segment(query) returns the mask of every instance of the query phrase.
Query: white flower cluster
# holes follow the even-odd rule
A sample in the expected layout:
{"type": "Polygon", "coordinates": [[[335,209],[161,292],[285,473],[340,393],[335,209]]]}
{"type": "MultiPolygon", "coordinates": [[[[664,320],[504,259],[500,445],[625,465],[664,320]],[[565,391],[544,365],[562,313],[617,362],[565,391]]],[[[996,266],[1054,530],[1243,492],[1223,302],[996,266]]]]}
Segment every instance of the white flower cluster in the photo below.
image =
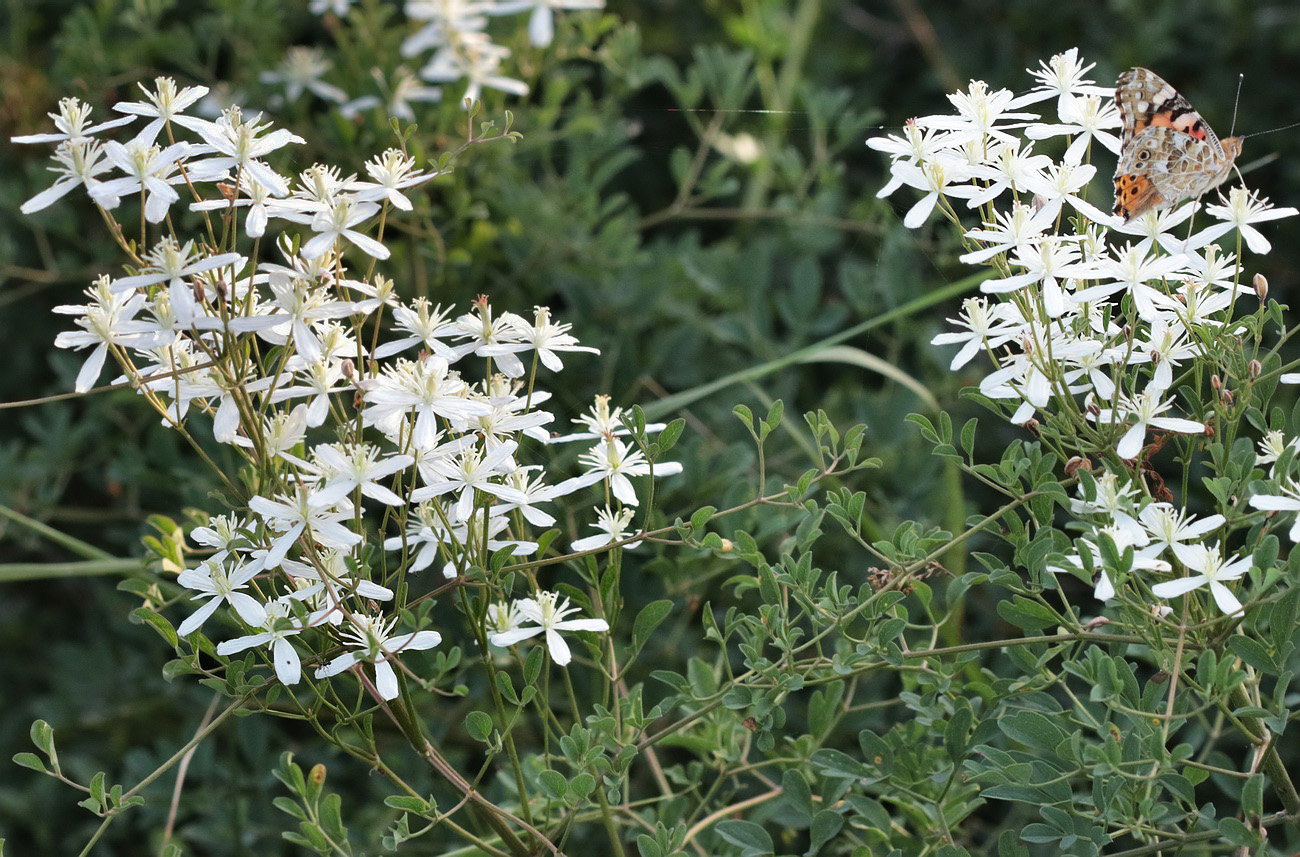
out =
{"type": "MultiPolygon", "coordinates": [[[[377,68],[372,71],[384,96],[366,95],[350,100],[347,93],[322,79],[333,65],[319,48],[291,47],[278,69],[260,74],[261,82],[283,86],[285,101],[294,102],[306,91],[338,105],[346,117],[376,107],[385,107],[387,114],[406,121],[415,121],[412,103],[441,101],[443,94],[441,86],[463,80],[466,86],[459,98],[478,100],[484,87],[516,95],[527,95],[529,85],[502,73],[502,64],[511,56],[510,48],[494,43],[487,31],[490,18],[529,12],[528,31],[531,43],[538,47],[548,47],[554,39],[556,10],[587,10],[604,8],[604,0],[407,0],[402,6],[412,29],[401,45],[401,56],[417,68],[417,72],[403,64],[388,74],[377,68]]],[[[354,0],[311,0],[312,13],[346,18],[354,4],[354,0]]]]}
{"type": "MultiPolygon", "coordinates": [[[[281,682],[299,682],[304,653],[322,664],[314,675],[327,678],[364,660],[374,665],[376,692],[389,699],[399,691],[393,665],[401,651],[437,646],[441,636],[428,628],[394,635],[395,617],[384,614],[396,581],[438,562],[448,580],[486,567],[497,549],[524,557],[538,550],[527,529],[556,523],[542,506],[587,486],[606,485],[595,536],[574,542],[577,553],[627,541],[637,494],[632,479],[652,473],[652,464],[624,441],[619,411],[601,396],[576,435],[552,439],[548,394],[534,385],[540,368],[559,372],[563,353],[588,351],[542,306],[530,318],[494,310],[483,297],[461,315],[421,298],[404,303],[383,275],[352,273],[349,259],[366,264],[389,257],[382,230],[388,211],[412,207],[402,191],[434,178],[401,151],[389,151],[367,163],[368,181],[316,164],[291,181],[263,158],[299,138],[230,109],[214,123],[181,113],[204,93],[160,78],[143,102],[116,105],[125,118],[92,126],[86,106],[68,98],[54,117],[59,132],[18,138],[17,142],[54,142],[57,182],[22,208],[37,211],[81,185],[101,209],[131,259],[127,276],[98,278],[83,304],[58,307],[79,329],[59,335],[58,347],[91,350],[75,382],[78,392],[93,387],[109,354],[126,372],[121,379],[147,397],[168,424],[189,434],[195,413],[210,415],[213,436],[242,455],[260,486],[244,508],[214,518],[191,537],[212,555],[178,579],[204,605],[178,627],[182,636],[195,632],[223,604],[252,632],[219,645],[221,655],[264,646],[281,682]],[[557,441],[593,441],[580,474],[554,483],[541,463],[527,463],[557,441]],[[112,212],[131,195],[141,195],[140,247],[151,230],[163,233],[146,253],[133,250],[112,212]],[[176,233],[181,193],[192,195],[207,240],[184,240],[176,233]],[[143,116],[151,121],[124,144],[95,136],[143,116]],[[253,250],[238,252],[241,226],[253,250]],[[274,249],[278,261],[259,261],[259,252],[274,249]],[[290,230],[263,242],[274,226],[290,230]]],[[[541,592],[518,602],[517,617],[534,621],[561,663],[556,630],[592,630],[601,620],[559,620],[573,610],[541,592]]],[[[655,462],[654,476],[680,472],[675,462],[655,462]]],[[[477,616],[482,634],[503,628],[477,616]]]]}
{"type": "MultiPolygon", "coordinates": [[[[890,178],[879,197],[908,186],[922,193],[902,222],[916,229],[938,210],[960,230],[967,251],[960,260],[994,269],[952,324],[960,330],[936,336],[933,343],[961,345],[951,364],[955,371],[983,352],[995,366],[978,384],[984,397],[1010,403],[1011,421],[1085,436],[1112,470],[1154,453],[1147,443],[1152,430],[1193,435],[1208,432],[1205,415],[1175,416],[1176,389],[1189,367],[1248,331],[1233,315],[1238,300],[1258,293],[1242,284],[1241,245],[1265,254],[1271,246],[1253,224],[1298,214],[1295,208],[1276,208],[1239,186],[1215,204],[1176,200],[1127,222],[1108,214],[1110,187],[1092,182],[1098,170],[1088,160],[1101,149],[1119,154],[1121,121],[1112,90],[1087,80],[1089,69],[1072,49],[1030,71],[1037,84],[1022,96],[973,80],[966,91],[949,96],[956,113],[909,120],[902,133],[868,140],[868,145],[891,156],[890,178]],[[1046,118],[1022,108],[1053,100],[1056,116],[1046,118]],[[1225,236],[1236,237],[1235,253],[1214,243],[1225,236]],[[978,225],[963,224],[963,210],[978,213],[978,225]],[[1048,139],[1059,157],[1035,150],[1048,139]],[[1193,226],[1193,215],[1202,210],[1210,222],[1193,226]]],[[[1238,614],[1242,607],[1225,584],[1249,568],[1249,559],[1226,560],[1221,547],[1197,542],[1225,524],[1221,515],[1195,521],[1186,511],[1119,493],[1125,501],[1113,508],[1083,504],[1075,512],[1088,515],[1096,529],[1066,565],[1093,568],[1083,555],[1097,556],[1097,540],[1106,537],[1120,553],[1132,548],[1134,568],[1153,573],[1173,572],[1172,560],[1187,573],[1149,588],[1155,596],[1168,599],[1205,584],[1223,613],[1238,614]]],[[[1297,510],[1299,501],[1256,497],[1258,508],[1297,510]]],[[[1095,592],[1104,602],[1116,595],[1112,582],[1103,574],[1095,592]]],[[[1095,484],[1114,486],[1114,474],[1106,472],[1095,484]]]]}

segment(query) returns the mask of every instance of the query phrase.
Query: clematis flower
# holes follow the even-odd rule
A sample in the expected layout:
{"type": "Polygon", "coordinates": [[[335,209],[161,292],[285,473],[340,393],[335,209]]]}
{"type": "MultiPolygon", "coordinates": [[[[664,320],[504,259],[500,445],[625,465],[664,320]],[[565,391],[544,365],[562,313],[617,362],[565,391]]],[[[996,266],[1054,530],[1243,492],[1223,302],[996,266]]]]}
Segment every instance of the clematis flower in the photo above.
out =
{"type": "Polygon", "coordinates": [[[544,633],[548,649],[555,663],[563,667],[571,661],[572,656],[567,644],[561,636],[559,631],[606,631],[610,628],[604,619],[564,619],[569,615],[578,612],[580,608],[571,606],[568,598],[562,598],[557,592],[539,591],[534,598],[526,598],[516,601],[516,608],[525,621],[533,623],[531,627],[523,627],[491,634],[489,640],[493,645],[505,647],[544,633]]]}

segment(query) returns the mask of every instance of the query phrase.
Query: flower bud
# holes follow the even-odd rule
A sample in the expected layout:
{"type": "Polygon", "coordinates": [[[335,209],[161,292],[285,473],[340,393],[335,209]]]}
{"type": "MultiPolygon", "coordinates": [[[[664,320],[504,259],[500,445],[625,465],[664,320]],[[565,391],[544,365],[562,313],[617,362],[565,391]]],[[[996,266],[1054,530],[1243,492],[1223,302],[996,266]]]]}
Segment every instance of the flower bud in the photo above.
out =
{"type": "Polygon", "coordinates": [[[1268,279],[1261,273],[1256,273],[1252,280],[1254,288],[1258,297],[1261,302],[1266,301],[1268,296],[1268,279]]]}
{"type": "Polygon", "coordinates": [[[1040,437],[1040,423],[1037,419],[1031,418],[1024,423],[1025,429],[1031,433],[1035,437],[1040,437]]]}
{"type": "Polygon", "coordinates": [[[1231,390],[1225,388],[1219,393],[1221,401],[1228,405],[1232,405],[1235,401],[1235,397],[1231,390]]]}
{"type": "Polygon", "coordinates": [[[1252,359],[1248,365],[1248,378],[1255,381],[1262,373],[1262,363],[1257,359],[1252,359]]]}
{"type": "Polygon", "coordinates": [[[1210,383],[1213,390],[1217,392],[1223,388],[1222,378],[1216,373],[1211,375],[1210,383]]]}
{"type": "Polygon", "coordinates": [[[346,358],[341,361],[341,370],[344,377],[349,381],[355,383],[356,379],[356,369],[355,362],[350,358],[346,358]]]}
{"type": "Polygon", "coordinates": [[[1067,461],[1064,468],[1065,476],[1072,477],[1080,470],[1091,472],[1093,468],[1091,460],[1085,457],[1078,456],[1074,456],[1067,461]]]}
{"type": "Polygon", "coordinates": [[[731,540],[724,538],[721,541],[721,551],[724,553],[731,553],[734,549],[734,545],[731,540]]]}
{"type": "Polygon", "coordinates": [[[1094,419],[1099,417],[1101,410],[1100,406],[1094,401],[1088,403],[1086,407],[1087,413],[1091,415],[1094,419]]]}

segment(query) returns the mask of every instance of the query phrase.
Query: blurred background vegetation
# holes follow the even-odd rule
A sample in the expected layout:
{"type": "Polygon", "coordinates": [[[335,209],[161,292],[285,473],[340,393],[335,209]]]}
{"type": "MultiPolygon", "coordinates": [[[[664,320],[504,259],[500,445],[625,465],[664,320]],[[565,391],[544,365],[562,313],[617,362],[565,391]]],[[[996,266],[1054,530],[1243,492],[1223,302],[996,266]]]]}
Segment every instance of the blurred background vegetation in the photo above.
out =
{"type": "MultiPolygon", "coordinates": [[[[598,391],[645,406],[768,362],[901,308],[840,348],[668,408],[690,421],[676,455],[688,472],[663,484],[659,500],[668,517],[742,499],[753,484],[753,447],[729,410],[741,401],[761,412],[778,397],[790,416],[821,407],[839,425],[870,424],[866,451],[886,464],[863,479],[881,532],[910,517],[956,528],[977,498],[965,497],[902,417],[937,404],[965,417],[958,391],[981,377],[978,360],[956,375],[946,369],[951,355],[928,345],[959,297],[911,307],[966,276],[947,231],[909,233],[898,222],[912,198],[875,199],[887,162],[862,141],[915,115],[947,111],[944,94],[977,77],[996,87],[1027,88],[1025,68],[1076,45],[1104,84],[1133,64],[1150,67],[1179,87],[1222,134],[1231,127],[1238,74],[1244,75],[1235,132],[1249,134],[1300,121],[1294,93],[1300,74],[1300,5],[1246,0],[1104,0],[1089,4],[1018,0],[635,0],[611,0],[605,13],[561,14],[555,45],[545,51],[528,46],[522,18],[494,24],[494,36],[516,50],[511,72],[534,86],[526,99],[487,91],[481,119],[512,111],[523,142],[473,147],[420,201],[390,268],[401,291],[464,307],[478,293],[520,313],[545,303],[603,357],[575,361],[553,384],[559,414],[578,414],[598,391]]],[[[325,78],[355,94],[401,41],[397,4],[360,2],[356,27],[308,13],[306,0],[6,0],[0,6],[0,139],[47,129],[58,98],[72,95],[94,104],[99,117],[159,73],[210,86],[225,81],[249,108],[272,103],[278,89],[259,80],[293,45],[321,45],[341,61],[325,78]]],[[[195,683],[159,675],[169,650],[154,634],[125,621],[133,600],[114,588],[120,576],[57,577],[55,564],[82,559],[27,525],[0,518],[0,560],[12,573],[0,592],[0,765],[28,746],[27,727],[38,716],[55,725],[65,766],[85,776],[107,767],[123,783],[147,774],[194,733],[211,696],[195,683]]],[[[212,507],[210,477],[129,391],[0,411],[0,504],[121,558],[138,557],[147,514],[212,507]]],[[[65,320],[49,313],[117,263],[118,254],[88,203],[73,197],[30,218],[18,206],[47,184],[47,147],[0,145],[0,338],[6,344],[0,402],[68,392],[81,357],[51,347],[65,320]]],[[[313,740],[282,723],[249,717],[204,744],[192,764],[178,830],[193,854],[277,854],[288,820],[269,806],[280,790],[268,771],[275,754],[313,740]]],[[[0,830],[15,854],[75,854],[97,822],[49,778],[11,767],[0,776],[0,830]]],[[[732,569],[700,554],[628,556],[628,598],[642,602],[666,595],[686,604],[657,657],[684,664],[699,633],[697,607],[720,591],[732,569]]],[[[394,140],[376,114],[347,119],[309,95],[272,114],[311,141],[293,153],[295,170],[322,158],[351,172],[394,140]]],[[[1249,139],[1242,163],[1248,183],[1281,204],[1293,204],[1300,181],[1300,131],[1249,139]]],[[[170,777],[165,777],[94,853],[138,855],[165,825],[170,777]]],[[[443,103],[423,109],[413,147],[432,158],[464,137],[464,118],[453,86],[443,103]]],[[[386,816],[363,773],[333,779],[354,828],[379,830],[386,816]]],[[[1296,278],[1298,227],[1279,225],[1267,275],[1283,302],[1296,278]]],[[[784,434],[771,469],[773,485],[804,469],[804,434],[784,434]]],[[[1014,432],[989,426],[985,440],[995,455],[1014,432]]],[[[779,542],[782,523],[769,517],[763,537],[779,542]]],[[[995,621],[993,610],[969,610],[971,623],[995,621]]],[[[990,836],[1010,820],[988,817],[990,836]]]]}

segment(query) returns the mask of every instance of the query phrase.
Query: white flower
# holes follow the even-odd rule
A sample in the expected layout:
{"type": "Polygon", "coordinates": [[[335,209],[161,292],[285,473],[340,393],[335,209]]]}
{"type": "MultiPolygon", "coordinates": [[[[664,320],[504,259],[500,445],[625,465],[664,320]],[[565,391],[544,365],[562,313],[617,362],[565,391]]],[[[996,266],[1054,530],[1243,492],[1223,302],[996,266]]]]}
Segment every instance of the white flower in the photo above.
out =
{"type": "Polygon", "coordinates": [[[327,101],[341,103],[347,100],[346,92],[321,80],[321,76],[332,68],[332,63],[326,59],[322,50],[315,47],[294,46],[288,48],[277,70],[260,72],[259,81],[265,84],[282,84],[285,89],[285,99],[290,102],[299,101],[305,89],[327,101]]]}
{"type": "Polygon", "coordinates": [[[211,124],[208,120],[196,117],[185,116],[181,112],[203,98],[208,92],[207,86],[195,86],[178,89],[174,80],[167,77],[157,77],[155,81],[156,90],[151,92],[141,83],[137,84],[147,100],[140,102],[120,102],[113,106],[115,111],[133,116],[152,117],[151,121],[136,135],[136,140],[146,145],[154,143],[159,134],[168,123],[173,123],[197,132],[211,124]]]}
{"type": "Polygon", "coordinates": [[[387,201],[400,210],[407,211],[412,210],[412,202],[399,190],[420,185],[438,176],[439,172],[428,173],[414,168],[415,160],[398,149],[390,149],[366,162],[365,169],[374,182],[351,182],[348,186],[356,201],[369,202],[387,201]]]}
{"type": "Polygon", "coordinates": [[[553,10],[558,9],[598,9],[604,7],[604,0],[498,0],[497,5],[491,9],[491,14],[511,14],[532,9],[528,26],[528,30],[531,43],[538,47],[546,47],[551,44],[554,34],[553,10]]]}
{"type": "Polygon", "coordinates": [[[457,331],[457,338],[471,340],[457,347],[460,353],[493,358],[498,370],[512,378],[521,377],[525,372],[524,364],[515,354],[528,347],[520,343],[520,327],[527,327],[527,323],[512,313],[494,314],[484,297],[474,302],[472,311],[461,315],[454,323],[457,331]]]}
{"type": "Polygon", "coordinates": [[[196,319],[196,303],[192,286],[184,278],[226,266],[242,267],[244,260],[237,252],[207,256],[189,240],[182,246],[169,236],[163,238],[144,258],[148,264],[141,274],[114,280],[110,287],[116,292],[140,289],[166,282],[171,308],[179,324],[187,326],[196,319]]]}
{"type": "Polygon", "coordinates": [[[85,306],[63,305],[55,307],[54,313],[81,316],[74,322],[83,330],[61,332],[55,339],[55,347],[81,350],[92,345],[95,349],[88,355],[77,375],[74,389],[78,392],[88,391],[100,375],[110,345],[140,348],[154,348],[165,344],[166,338],[145,321],[133,319],[144,305],[144,296],[113,292],[110,287],[108,277],[99,278],[86,293],[91,300],[85,306]]]}
{"type": "Polygon", "coordinates": [[[1107,129],[1120,128],[1120,118],[1118,110],[1112,101],[1102,102],[1102,96],[1094,94],[1083,96],[1066,95],[1061,98],[1058,108],[1060,124],[1036,124],[1026,128],[1025,136],[1031,139],[1040,140],[1062,135],[1078,135],[1070,144],[1063,157],[1064,162],[1070,164],[1081,164],[1091,141],[1095,140],[1114,153],[1119,154],[1121,144],[1119,138],[1107,129]]]}
{"type": "Polygon", "coordinates": [[[1193,546],[1186,543],[1201,539],[1205,535],[1223,526],[1226,520],[1223,515],[1216,514],[1197,520],[1184,509],[1178,508],[1169,503],[1157,502],[1145,506],[1139,514],[1139,519],[1151,538],[1151,543],[1145,546],[1143,553],[1154,558],[1169,549],[1184,563],[1189,562],[1185,557],[1193,556],[1187,549],[1193,546]]]}
{"type": "Polygon", "coordinates": [[[300,657],[288,638],[300,633],[302,629],[293,620],[289,604],[285,601],[274,601],[265,605],[265,616],[262,622],[249,624],[262,627],[263,631],[225,641],[217,645],[217,654],[224,657],[258,646],[269,645],[277,678],[284,685],[295,685],[301,678],[301,666],[300,657]]]}
{"type": "Polygon", "coordinates": [[[1031,176],[1027,188],[1045,199],[1039,215],[1052,219],[1056,218],[1065,202],[1094,222],[1112,223],[1112,216],[1101,210],[1084,199],[1082,195],[1098,169],[1090,164],[1075,164],[1063,163],[1050,165],[1044,176],[1031,176]]]}
{"type": "MultiPolygon", "coordinates": [[[[652,467],[640,450],[630,450],[629,446],[613,436],[609,436],[579,457],[589,471],[579,480],[591,484],[606,479],[614,496],[621,502],[628,505],[637,505],[639,501],[629,477],[647,475],[652,472],[652,467]]],[[[680,473],[683,467],[677,462],[655,462],[653,466],[654,476],[665,476],[680,473]]]]}
{"type": "Polygon", "coordinates": [[[1017,318],[1013,303],[1003,303],[990,307],[987,297],[971,297],[964,299],[960,318],[948,320],[955,326],[965,328],[965,332],[949,332],[936,335],[930,342],[935,345],[962,343],[962,347],[951,361],[950,369],[955,370],[964,365],[982,350],[992,351],[1020,337],[1025,328],[1023,320],[1017,318]]]}
{"type": "Polygon", "coordinates": [[[571,606],[568,597],[561,599],[559,593],[548,591],[538,591],[535,598],[520,599],[515,605],[525,620],[534,623],[534,627],[526,627],[491,634],[489,640],[495,646],[506,647],[543,633],[552,658],[557,665],[566,666],[571,660],[571,653],[567,644],[561,636],[559,631],[606,631],[610,628],[604,619],[564,619],[568,615],[578,612],[580,608],[571,606]]]}
{"type": "Polygon", "coordinates": [[[1264,254],[1271,250],[1271,244],[1252,224],[1266,222],[1295,215],[1300,213],[1295,207],[1273,208],[1268,201],[1243,187],[1234,187],[1230,191],[1225,205],[1207,205],[1206,212],[1224,222],[1208,227],[1188,241],[1190,246],[1199,247],[1235,229],[1239,231],[1241,236],[1252,252],[1264,254]]]}
{"type": "Polygon", "coordinates": [[[218,198],[191,203],[190,209],[194,211],[217,211],[224,212],[234,208],[248,207],[244,222],[244,233],[252,239],[264,236],[270,215],[281,216],[297,212],[290,201],[278,200],[271,189],[244,175],[240,181],[240,189],[243,195],[232,199],[218,198]]]}
{"type": "MultiPolygon", "coordinates": [[[[997,142],[979,157],[981,164],[974,169],[975,177],[987,183],[987,188],[970,196],[966,203],[968,208],[975,208],[991,201],[1007,191],[1019,191],[1025,189],[1035,180],[1041,181],[1051,160],[1048,156],[1032,154],[1031,148],[1014,143],[997,142]]],[[[1043,228],[1049,223],[1044,218],[1043,228]]]]}
{"type": "MultiPolygon", "coordinates": [[[[585,414],[571,421],[587,429],[570,435],[551,438],[549,443],[562,443],[580,440],[588,440],[610,436],[623,436],[629,434],[629,430],[622,423],[623,409],[619,407],[610,408],[610,395],[597,394],[592,408],[585,414]]],[[[647,423],[644,429],[647,434],[660,431],[667,426],[663,423],[647,423]]]]}
{"type": "Polygon", "coordinates": [[[1293,437],[1288,440],[1281,430],[1269,430],[1258,443],[1258,453],[1255,460],[1256,465],[1271,464],[1270,477],[1276,477],[1276,465],[1280,457],[1290,449],[1294,460],[1295,453],[1300,452],[1300,436],[1293,437]]]}
{"type": "Polygon", "coordinates": [[[122,196],[138,192],[142,194],[146,220],[151,223],[159,223],[164,219],[171,205],[179,199],[179,194],[170,186],[185,181],[184,175],[177,174],[178,160],[190,152],[190,144],[182,142],[163,148],[134,140],[125,145],[110,140],[105,145],[105,156],[127,176],[108,180],[88,187],[89,194],[102,208],[111,209],[118,207],[122,196]]]}
{"type": "Polygon", "coordinates": [[[1172,397],[1163,401],[1159,398],[1163,391],[1153,386],[1142,393],[1132,396],[1121,394],[1116,408],[1102,408],[1096,417],[1097,422],[1104,424],[1117,424],[1125,422],[1131,417],[1135,420],[1117,444],[1116,453],[1120,458],[1127,460],[1136,459],[1142,451],[1147,431],[1152,428],[1179,433],[1202,433],[1205,429],[1205,424],[1186,419],[1158,416],[1172,407],[1173,401],[1172,397]]]}
{"type": "Polygon", "coordinates": [[[341,18],[346,16],[354,0],[311,0],[309,7],[309,11],[314,14],[323,15],[327,13],[331,13],[341,18]]]}
{"type": "Polygon", "coordinates": [[[21,205],[20,210],[23,214],[30,214],[48,207],[79,185],[85,185],[88,191],[97,187],[99,180],[95,177],[111,169],[113,165],[106,160],[102,143],[85,139],[67,140],[59,146],[53,157],[57,165],[47,168],[52,172],[60,174],[52,186],[38,193],[21,205]]]}
{"type": "MultiPolygon", "coordinates": [[[[867,139],[866,145],[890,155],[891,163],[900,162],[915,164],[930,162],[939,152],[958,144],[955,135],[948,132],[939,132],[932,128],[921,128],[913,118],[904,123],[904,136],[889,135],[867,139]]],[[[887,197],[904,184],[903,180],[891,170],[891,179],[875,194],[879,198],[887,197]]]]}
{"type": "Polygon", "coordinates": [[[217,551],[209,559],[219,562],[231,554],[246,548],[251,544],[248,531],[251,525],[249,521],[233,514],[217,516],[210,516],[207,525],[195,528],[189,535],[194,542],[217,551]]]}
{"type": "Polygon", "coordinates": [[[1179,558],[1189,570],[1201,573],[1152,585],[1152,594],[1160,598],[1169,599],[1207,585],[1216,604],[1224,614],[1238,617],[1245,614],[1240,602],[1223,582],[1237,580],[1251,568],[1251,556],[1240,557],[1226,564],[1219,543],[1211,547],[1200,545],[1186,545],[1179,558]]]}
{"type": "Polygon", "coordinates": [[[264,562],[267,569],[278,567],[289,549],[300,536],[309,532],[312,539],[319,544],[338,549],[348,548],[361,542],[362,536],[349,530],[341,521],[349,519],[351,514],[350,506],[344,511],[335,512],[313,503],[312,492],[304,488],[297,491],[292,498],[281,494],[276,501],[255,495],[249,502],[249,506],[264,522],[271,531],[281,534],[273,540],[264,562]]]}
{"type": "Polygon", "coordinates": [[[395,699],[399,692],[398,681],[390,661],[402,652],[428,649],[437,646],[443,638],[436,631],[421,631],[393,636],[392,631],[398,617],[387,618],[356,615],[350,617],[349,626],[341,632],[345,642],[355,647],[356,651],[346,652],[315,671],[315,678],[320,679],[341,673],[361,661],[369,661],[374,665],[376,689],[383,700],[395,699]]]}
{"type": "Polygon", "coordinates": [[[270,190],[273,195],[279,197],[289,193],[286,180],[260,160],[264,156],[291,143],[306,143],[304,139],[284,129],[276,130],[262,137],[263,132],[271,127],[271,123],[257,124],[258,117],[245,121],[239,108],[229,108],[215,122],[196,131],[218,155],[194,163],[191,168],[202,167],[208,171],[233,169],[237,174],[259,183],[270,190]]]}
{"type": "Polygon", "coordinates": [[[463,521],[471,516],[476,500],[476,492],[485,492],[509,502],[522,502],[527,499],[515,489],[498,481],[516,466],[512,456],[518,445],[514,440],[508,440],[486,451],[476,447],[466,448],[459,456],[441,461],[430,462],[425,472],[428,484],[414,491],[411,496],[413,502],[422,502],[453,492],[459,495],[455,511],[463,521]]]}
{"type": "Polygon", "coordinates": [[[452,308],[443,309],[440,305],[431,307],[427,298],[417,297],[410,308],[400,305],[393,309],[393,326],[407,335],[379,346],[372,352],[375,358],[386,358],[417,345],[445,360],[453,361],[461,357],[460,352],[441,341],[458,331],[456,324],[446,319],[452,308]]]}
{"type": "Polygon", "coordinates": [[[271,396],[271,402],[276,403],[299,397],[311,397],[307,409],[307,426],[317,427],[323,424],[329,412],[330,393],[352,389],[352,385],[345,377],[340,363],[312,362],[298,370],[297,378],[303,383],[290,386],[277,387],[271,396]]]}
{"type": "Polygon", "coordinates": [[[414,458],[408,455],[393,455],[379,460],[380,450],[369,444],[339,444],[317,445],[313,450],[315,467],[322,477],[311,501],[317,505],[331,506],[357,490],[366,496],[392,506],[402,505],[407,501],[378,482],[414,464],[414,458]]]}
{"type": "Polygon", "coordinates": [[[563,364],[556,352],[576,352],[580,351],[599,354],[599,349],[579,345],[577,339],[568,333],[571,325],[566,323],[556,323],[551,320],[549,308],[538,306],[535,310],[535,319],[532,325],[525,324],[517,315],[512,321],[522,339],[525,346],[533,348],[542,364],[552,371],[557,372],[563,370],[563,364]]]}
{"type": "Polygon", "coordinates": [[[1085,64],[1078,58],[1078,48],[1071,48],[1066,51],[1055,55],[1046,63],[1040,61],[1038,70],[1026,69],[1039,82],[1030,93],[1016,98],[1009,107],[1017,107],[1042,101],[1055,96],[1059,101],[1074,95],[1114,96],[1114,87],[1105,87],[1096,85],[1084,76],[1096,63],[1085,64]]]}
{"type": "Polygon", "coordinates": [[[251,562],[228,569],[222,560],[208,559],[195,568],[183,570],[178,576],[178,584],[196,592],[192,599],[197,600],[205,598],[210,599],[177,627],[177,633],[182,637],[194,632],[209,618],[222,603],[228,603],[245,623],[251,626],[258,626],[264,621],[266,613],[263,604],[240,590],[245,588],[254,577],[263,570],[262,562],[251,562]]]}
{"type": "Polygon", "coordinates": [[[415,419],[412,440],[416,448],[425,449],[432,446],[437,435],[437,417],[457,422],[491,414],[492,406],[488,403],[472,398],[470,388],[457,373],[450,371],[446,360],[431,355],[421,361],[400,360],[394,365],[384,367],[380,376],[367,382],[364,397],[367,407],[363,413],[364,425],[375,425],[382,431],[396,430],[405,416],[414,415],[415,419]]]}
{"type": "Polygon", "coordinates": [[[375,69],[371,72],[381,86],[387,93],[386,101],[372,95],[364,95],[339,107],[339,112],[346,118],[353,118],[362,111],[382,106],[389,116],[408,122],[416,121],[416,115],[411,103],[435,103],[442,100],[441,87],[426,86],[407,68],[399,66],[393,73],[391,82],[386,83],[381,70],[375,69]]]}
{"type": "Polygon", "coordinates": [[[1036,243],[1042,234],[1051,224],[1050,218],[1043,217],[1021,202],[1015,201],[1010,212],[995,212],[995,221],[967,232],[965,237],[990,245],[984,248],[966,253],[959,257],[959,261],[969,264],[982,263],[1001,253],[1020,250],[1036,243]]]}
{"type": "MultiPolygon", "coordinates": [[[[1300,486],[1289,478],[1278,486],[1279,494],[1257,494],[1251,497],[1249,503],[1254,508],[1268,511],[1283,512],[1291,512],[1300,511],[1300,486]]],[[[1293,542],[1300,542],[1300,516],[1298,515],[1287,537],[1293,542]]]]}
{"type": "Polygon", "coordinates": [[[955,163],[946,163],[936,160],[916,166],[901,160],[894,162],[890,169],[892,175],[901,182],[922,191],[924,195],[906,214],[903,221],[904,226],[912,230],[921,226],[934,210],[940,196],[970,198],[982,192],[983,188],[969,184],[957,184],[971,179],[971,168],[955,163]]]}
{"type": "MultiPolygon", "coordinates": [[[[630,535],[629,528],[636,509],[627,506],[616,512],[607,506],[603,508],[597,508],[597,521],[589,525],[598,530],[600,534],[575,540],[570,549],[575,552],[584,552],[594,550],[615,542],[621,541],[630,535]]],[[[625,549],[633,549],[642,544],[638,539],[621,546],[625,549]]]]}
{"type": "Polygon", "coordinates": [[[1020,290],[1032,285],[1038,285],[1044,308],[1050,318],[1058,318],[1067,311],[1066,294],[1062,286],[1063,280],[1094,278],[1098,272],[1095,263],[1080,260],[1078,247],[1056,236],[1048,236],[1036,244],[1023,246],[1017,249],[1010,260],[1011,266],[1025,269],[1024,273],[986,280],[980,284],[980,291],[991,294],[1002,294],[1020,290]]]}
{"type": "Polygon", "coordinates": [[[301,254],[308,259],[315,258],[334,248],[336,242],[345,239],[369,255],[379,259],[387,259],[391,253],[382,243],[359,232],[354,227],[378,213],[380,207],[372,203],[360,203],[346,197],[340,197],[316,213],[311,224],[312,231],[316,233],[302,248],[301,254]]]}
{"type": "Polygon", "coordinates": [[[468,84],[461,101],[478,101],[483,88],[489,88],[520,96],[527,95],[530,90],[527,84],[519,80],[507,77],[498,73],[501,63],[509,54],[509,50],[482,39],[462,38],[454,45],[440,50],[420,71],[420,76],[430,82],[439,83],[467,79],[468,84]]]}
{"type": "Polygon", "coordinates": [[[943,115],[922,117],[916,120],[918,125],[953,131],[963,143],[970,141],[981,142],[990,138],[1008,142],[1015,140],[1005,129],[1020,127],[1024,122],[999,125],[1003,120],[1030,120],[1038,118],[1037,114],[1006,112],[1013,106],[1014,94],[1006,89],[990,91],[985,81],[971,80],[966,91],[959,91],[946,96],[957,110],[957,116],[943,115]]]}
{"type": "Polygon", "coordinates": [[[82,140],[100,132],[127,124],[134,120],[133,116],[118,118],[87,128],[92,108],[76,98],[64,98],[59,101],[59,113],[46,114],[55,122],[58,133],[41,133],[12,137],[10,142],[23,144],[42,143],[57,143],[82,140]]]}

